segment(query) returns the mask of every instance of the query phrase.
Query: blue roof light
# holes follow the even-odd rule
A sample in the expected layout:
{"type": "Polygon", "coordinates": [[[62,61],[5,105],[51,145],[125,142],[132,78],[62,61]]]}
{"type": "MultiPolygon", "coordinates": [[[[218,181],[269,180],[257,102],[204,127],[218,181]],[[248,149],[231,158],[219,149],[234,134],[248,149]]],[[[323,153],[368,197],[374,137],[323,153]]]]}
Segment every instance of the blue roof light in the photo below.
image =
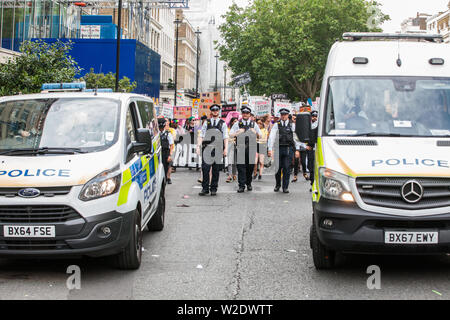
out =
{"type": "Polygon", "coordinates": [[[49,83],[43,84],[41,90],[82,90],[86,89],[86,83],[84,82],[76,82],[72,83],[49,83]]]}
{"type": "Polygon", "coordinates": [[[87,89],[83,91],[85,92],[89,92],[106,93],[112,93],[113,91],[113,89],[109,88],[102,88],[98,89],[87,89]]]}

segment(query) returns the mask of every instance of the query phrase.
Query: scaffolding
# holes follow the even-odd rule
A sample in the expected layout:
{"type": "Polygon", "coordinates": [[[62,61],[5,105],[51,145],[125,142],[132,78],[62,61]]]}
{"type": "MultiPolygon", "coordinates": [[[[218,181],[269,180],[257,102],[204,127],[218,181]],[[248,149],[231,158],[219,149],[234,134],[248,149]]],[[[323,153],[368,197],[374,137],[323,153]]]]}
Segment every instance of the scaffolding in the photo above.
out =
{"type": "MultiPolygon", "coordinates": [[[[157,8],[166,9],[175,9],[179,8],[184,9],[188,9],[189,0],[123,0],[123,8],[127,8],[131,5],[141,5],[148,9],[153,9],[157,8]]],[[[101,9],[118,9],[118,0],[113,1],[107,0],[90,0],[86,1],[80,0],[47,0],[48,2],[52,1],[57,3],[70,5],[71,4],[80,6],[88,8],[101,9]]],[[[0,6],[6,9],[9,8],[22,8],[26,6],[30,6],[37,0],[0,0],[0,6]]]]}
{"type": "MultiPolygon", "coordinates": [[[[112,15],[114,24],[118,24],[119,0],[114,0],[0,0],[0,47],[17,50],[17,45],[23,41],[33,38],[80,38],[80,21],[82,15],[112,15]]],[[[121,17],[121,31],[122,39],[135,39],[144,43],[148,43],[148,34],[150,27],[153,22],[152,11],[157,9],[167,10],[188,8],[189,0],[122,0],[121,17]]]]}

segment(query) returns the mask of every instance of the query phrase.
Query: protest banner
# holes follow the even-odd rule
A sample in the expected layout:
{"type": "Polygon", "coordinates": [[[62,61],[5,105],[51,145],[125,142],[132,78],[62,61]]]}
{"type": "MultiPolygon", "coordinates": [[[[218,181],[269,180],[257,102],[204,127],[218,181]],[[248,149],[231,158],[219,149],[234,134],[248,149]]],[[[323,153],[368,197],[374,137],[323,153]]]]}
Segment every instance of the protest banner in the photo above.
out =
{"type": "Polygon", "coordinates": [[[193,99],[192,111],[192,115],[194,118],[198,118],[199,117],[199,113],[200,99],[193,99]]]}
{"type": "Polygon", "coordinates": [[[202,93],[200,96],[200,100],[198,117],[202,117],[203,115],[210,116],[210,111],[209,109],[211,105],[216,104],[220,105],[221,103],[221,97],[220,92],[211,92],[207,93],[202,93]]]}
{"type": "Polygon", "coordinates": [[[261,117],[263,116],[271,113],[271,105],[270,101],[266,100],[258,100],[254,101],[252,100],[250,106],[254,113],[256,117],[261,117]]]}
{"type": "Polygon", "coordinates": [[[164,117],[165,118],[173,119],[173,106],[169,104],[164,104],[163,104],[161,109],[160,107],[160,115],[164,117]]]}
{"type": "Polygon", "coordinates": [[[185,106],[181,107],[174,107],[173,109],[174,119],[178,119],[179,120],[183,119],[187,119],[191,117],[192,115],[192,108],[189,106],[185,106]]]}
{"type": "Polygon", "coordinates": [[[221,118],[226,118],[228,114],[228,113],[233,112],[237,110],[237,104],[226,104],[228,105],[223,105],[221,111],[221,118]]]}
{"type": "Polygon", "coordinates": [[[279,111],[281,108],[285,108],[289,110],[292,114],[292,107],[291,103],[283,102],[275,102],[274,107],[274,115],[279,117],[280,115],[279,111]]]}

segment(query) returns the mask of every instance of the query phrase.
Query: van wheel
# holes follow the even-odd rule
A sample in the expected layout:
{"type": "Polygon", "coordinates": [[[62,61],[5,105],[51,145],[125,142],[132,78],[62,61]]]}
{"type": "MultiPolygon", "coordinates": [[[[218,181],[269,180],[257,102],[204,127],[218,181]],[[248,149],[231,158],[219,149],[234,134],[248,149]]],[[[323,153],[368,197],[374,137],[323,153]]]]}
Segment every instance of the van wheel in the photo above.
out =
{"type": "Polygon", "coordinates": [[[132,225],[132,230],[128,244],[122,252],[114,257],[116,266],[120,269],[125,270],[135,270],[139,268],[141,263],[142,255],[142,240],[141,217],[139,211],[135,210],[133,214],[134,218],[132,225]]]}
{"type": "Polygon", "coordinates": [[[313,254],[313,259],[316,270],[322,270],[331,269],[335,267],[335,260],[336,252],[327,248],[321,243],[319,238],[317,234],[314,222],[310,229],[310,242],[313,254]]]}
{"type": "Polygon", "coordinates": [[[158,207],[156,212],[147,225],[149,231],[161,231],[164,229],[165,215],[165,204],[166,206],[165,200],[165,196],[163,190],[161,190],[159,199],[158,203],[158,207]]]}

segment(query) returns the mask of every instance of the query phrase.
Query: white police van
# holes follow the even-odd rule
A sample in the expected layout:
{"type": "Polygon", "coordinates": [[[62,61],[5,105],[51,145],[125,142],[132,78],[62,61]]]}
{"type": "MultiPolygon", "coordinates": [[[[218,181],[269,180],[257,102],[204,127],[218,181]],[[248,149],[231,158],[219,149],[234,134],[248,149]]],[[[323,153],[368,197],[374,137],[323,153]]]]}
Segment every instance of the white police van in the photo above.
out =
{"type": "Polygon", "coordinates": [[[45,93],[0,98],[0,257],[15,258],[19,257],[104,256],[114,256],[118,267],[124,269],[137,269],[141,264],[143,230],[147,225],[150,230],[159,231],[164,228],[165,206],[165,180],[161,157],[159,133],[153,100],[137,94],[93,92],[65,92],[70,91],[85,91],[85,83],[69,84],[50,84],[42,86],[45,93]]]}
{"type": "Polygon", "coordinates": [[[444,254],[450,252],[450,44],[443,44],[441,36],[402,34],[344,34],[345,41],[335,43],[330,52],[321,91],[320,116],[317,137],[309,137],[310,121],[308,115],[298,117],[296,130],[301,141],[316,140],[315,181],[313,187],[313,222],[310,238],[315,266],[319,269],[334,267],[336,253],[409,254],[444,254]]]}

